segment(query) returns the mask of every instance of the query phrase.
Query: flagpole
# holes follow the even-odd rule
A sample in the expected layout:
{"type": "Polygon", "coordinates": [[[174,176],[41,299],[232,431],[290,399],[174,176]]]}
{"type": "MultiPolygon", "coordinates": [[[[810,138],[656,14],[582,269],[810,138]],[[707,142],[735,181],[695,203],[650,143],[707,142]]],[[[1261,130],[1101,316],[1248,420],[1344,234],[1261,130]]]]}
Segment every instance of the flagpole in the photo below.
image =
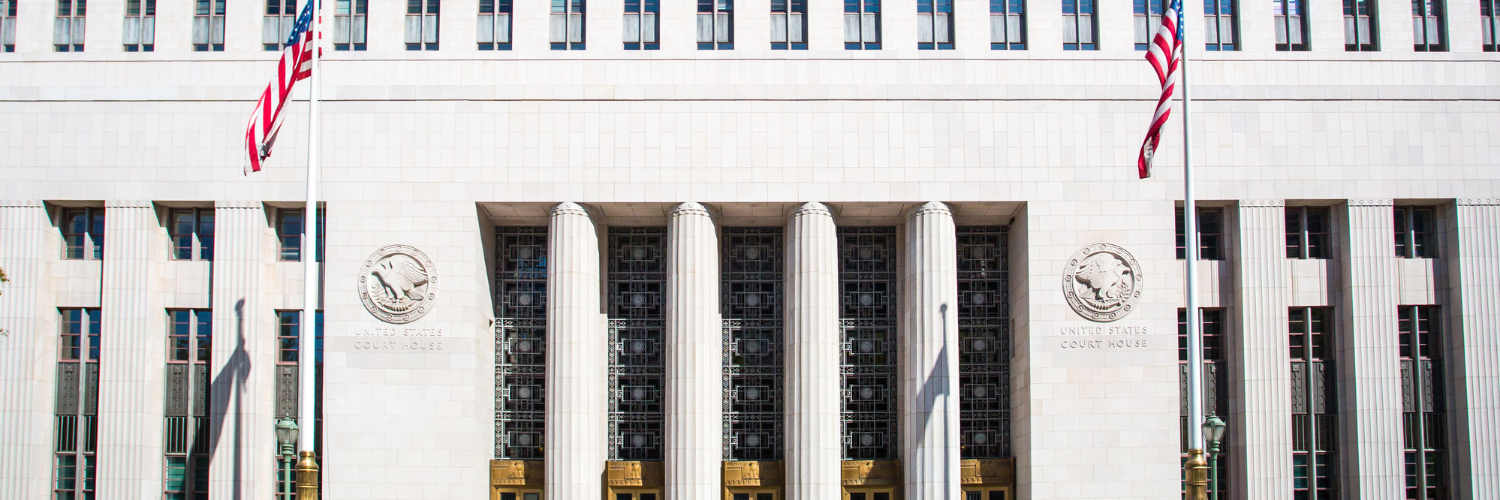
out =
{"type": "Polygon", "coordinates": [[[317,435],[315,371],[316,367],[316,311],[319,298],[319,265],[317,261],[318,235],[317,198],[319,146],[319,129],[318,110],[320,70],[319,66],[320,26],[321,16],[315,3],[312,8],[312,37],[311,84],[309,98],[309,127],[307,171],[307,196],[304,217],[305,244],[301,254],[304,271],[304,301],[299,334],[299,409],[301,437],[298,441],[298,452],[313,452],[317,435]]]}
{"type": "Polygon", "coordinates": [[[1186,29],[1183,25],[1184,40],[1182,44],[1178,80],[1182,93],[1183,150],[1184,154],[1184,209],[1186,272],[1186,307],[1188,367],[1188,423],[1187,428],[1189,449],[1203,450],[1205,446],[1201,425],[1204,421],[1203,343],[1198,298],[1198,263],[1200,246],[1197,223],[1192,163],[1190,95],[1187,70],[1189,46],[1185,35],[1186,29]]]}

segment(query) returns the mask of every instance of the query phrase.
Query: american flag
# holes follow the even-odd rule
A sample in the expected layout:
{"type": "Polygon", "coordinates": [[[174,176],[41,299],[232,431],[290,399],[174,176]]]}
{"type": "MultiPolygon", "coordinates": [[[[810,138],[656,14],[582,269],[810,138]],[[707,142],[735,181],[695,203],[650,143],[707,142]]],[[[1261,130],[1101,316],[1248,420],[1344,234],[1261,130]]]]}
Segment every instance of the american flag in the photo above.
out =
{"type": "Polygon", "coordinates": [[[1155,70],[1160,80],[1161,92],[1156,109],[1138,157],[1139,176],[1143,179],[1149,177],[1151,163],[1159,142],[1161,129],[1169,118],[1171,107],[1170,99],[1175,89],[1178,68],[1181,61],[1182,41],[1182,0],[1173,0],[1161,17],[1161,23],[1155,31],[1145,57],[1155,70]]]}
{"type": "Polygon", "coordinates": [[[248,159],[247,173],[260,171],[262,161],[269,157],[284,117],[282,112],[296,82],[310,77],[312,70],[312,49],[314,45],[312,26],[314,0],[308,0],[295,22],[281,55],[276,76],[263,92],[251,117],[245,135],[248,159]]]}

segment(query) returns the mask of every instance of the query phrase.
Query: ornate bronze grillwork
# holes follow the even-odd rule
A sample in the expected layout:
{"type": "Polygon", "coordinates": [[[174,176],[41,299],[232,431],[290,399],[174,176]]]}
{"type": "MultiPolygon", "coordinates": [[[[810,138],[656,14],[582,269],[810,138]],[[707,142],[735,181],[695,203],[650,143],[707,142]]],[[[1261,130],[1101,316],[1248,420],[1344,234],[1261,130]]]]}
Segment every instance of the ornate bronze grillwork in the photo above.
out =
{"type": "Polygon", "coordinates": [[[723,451],[725,460],[781,460],[783,455],[782,441],[784,416],[783,300],[784,244],[782,227],[732,227],[724,229],[721,274],[721,306],[723,318],[723,451]]]}
{"type": "Polygon", "coordinates": [[[1289,341],[1291,365],[1291,405],[1293,438],[1294,500],[1310,500],[1334,497],[1336,489],[1337,441],[1335,422],[1337,415],[1334,379],[1327,374],[1335,373],[1332,356],[1335,351],[1328,308],[1294,308],[1289,311],[1289,341]]]}
{"type": "Polygon", "coordinates": [[[897,355],[897,282],[896,232],[894,227],[842,227],[838,229],[840,265],[839,274],[842,362],[841,366],[843,458],[851,460],[887,460],[897,458],[898,432],[896,411],[897,355]]]}
{"type": "Polygon", "coordinates": [[[1436,306],[1401,306],[1398,313],[1404,423],[1403,428],[1407,498],[1420,500],[1448,498],[1445,423],[1446,396],[1442,382],[1443,370],[1439,315],[1440,309],[1436,306]]]}
{"type": "Polygon", "coordinates": [[[1007,229],[995,226],[957,227],[958,318],[962,459],[990,459],[1010,457],[1009,365],[1010,349],[1006,256],[1007,252],[1007,229]]]}
{"type": "Polygon", "coordinates": [[[664,366],[663,348],[666,227],[611,227],[609,231],[608,288],[609,332],[609,460],[661,460],[663,456],[664,408],[663,404],[664,366]]]}
{"type": "Polygon", "coordinates": [[[497,230],[497,255],[495,349],[495,459],[538,460],[544,459],[546,340],[547,227],[502,227],[497,230]]]}

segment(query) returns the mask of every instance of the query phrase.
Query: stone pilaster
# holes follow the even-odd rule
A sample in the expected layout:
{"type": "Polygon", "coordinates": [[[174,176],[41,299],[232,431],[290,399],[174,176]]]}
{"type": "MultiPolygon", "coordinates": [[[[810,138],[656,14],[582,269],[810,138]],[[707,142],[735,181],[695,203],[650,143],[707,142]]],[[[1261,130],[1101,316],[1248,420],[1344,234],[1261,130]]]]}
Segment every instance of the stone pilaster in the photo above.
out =
{"type": "Polygon", "coordinates": [[[1279,200],[1240,201],[1236,208],[1239,232],[1236,242],[1234,274],[1236,325],[1230,338],[1230,377],[1235,380],[1230,414],[1226,416],[1232,472],[1239,480],[1230,481],[1240,498],[1291,499],[1292,461],[1288,323],[1289,272],[1285,252],[1285,222],[1283,201],[1279,200]]]}
{"type": "Polygon", "coordinates": [[[162,491],[165,339],[165,311],[153,280],[160,274],[156,263],[165,261],[167,238],[150,201],[108,201],[106,205],[101,304],[101,337],[97,489],[104,498],[136,497],[147,492],[158,494],[162,491]]]}
{"type": "Polygon", "coordinates": [[[786,279],[786,411],[786,491],[788,500],[821,500],[841,498],[841,463],[838,298],[838,242],[832,212],[821,203],[811,202],[798,207],[791,215],[787,226],[786,279]]]}
{"type": "Polygon", "coordinates": [[[958,353],[956,229],[951,211],[944,203],[930,202],[911,212],[906,222],[902,315],[905,325],[902,339],[901,394],[903,401],[900,423],[902,434],[905,498],[955,499],[959,491],[960,456],[959,452],[958,353]]]}
{"type": "Polygon", "coordinates": [[[0,446],[0,498],[46,498],[50,493],[49,483],[52,448],[52,422],[58,338],[58,313],[51,288],[51,263],[58,257],[60,236],[52,226],[44,203],[36,200],[0,201],[0,266],[11,281],[0,285],[0,352],[0,436],[6,436],[4,446],[0,446]]]}
{"type": "Polygon", "coordinates": [[[210,423],[208,440],[212,456],[209,473],[211,498],[271,498],[275,488],[275,471],[273,459],[279,451],[274,435],[274,383],[276,354],[274,305],[265,297],[271,275],[270,229],[264,208],[260,202],[216,202],[215,207],[215,251],[212,273],[213,348],[210,370],[210,423]]]}
{"type": "Polygon", "coordinates": [[[668,228],[666,333],[665,476],[665,496],[667,500],[688,500],[714,498],[720,495],[720,477],[722,409],[719,403],[722,397],[721,368],[722,331],[719,298],[718,240],[715,225],[708,211],[698,203],[688,202],[680,205],[670,214],[668,228]]]}
{"type": "Polygon", "coordinates": [[[546,495],[552,499],[591,498],[599,495],[606,456],[606,337],[600,305],[600,259],[598,235],[588,212],[577,203],[565,202],[555,207],[551,214],[548,248],[549,271],[548,277],[545,463],[546,495]]]}
{"type": "Polygon", "coordinates": [[[1454,460],[1453,492],[1460,498],[1491,498],[1500,494],[1500,457],[1495,452],[1500,446],[1500,363],[1500,340],[1495,333],[1500,331],[1500,199],[1459,199],[1454,206],[1448,249],[1445,253],[1449,264],[1449,325],[1445,358],[1449,360],[1447,374],[1451,405],[1449,446],[1454,460]]]}
{"type": "Polygon", "coordinates": [[[1340,412],[1339,427],[1344,446],[1339,455],[1339,468],[1344,494],[1351,498],[1404,498],[1404,472],[1401,388],[1397,326],[1398,287],[1394,247],[1394,225],[1392,199],[1367,200],[1349,200],[1341,209],[1344,231],[1340,232],[1340,299],[1338,315],[1341,324],[1336,327],[1340,412]]]}

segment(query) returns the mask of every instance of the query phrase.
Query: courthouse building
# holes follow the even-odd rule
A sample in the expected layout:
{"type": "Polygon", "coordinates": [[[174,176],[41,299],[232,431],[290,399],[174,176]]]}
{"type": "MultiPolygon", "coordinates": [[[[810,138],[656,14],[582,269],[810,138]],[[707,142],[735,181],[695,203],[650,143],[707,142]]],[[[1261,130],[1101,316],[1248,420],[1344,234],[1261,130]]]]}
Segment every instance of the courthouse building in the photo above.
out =
{"type": "Polygon", "coordinates": [[[1161,1],[1089,0],[739,0],[489,0],[327,1],[321,84],[319,248],[302,248],[309,129],[302,82],[265,171],[246,175],[244,129],[300,7],[289,0],[0,0],[0,266],[9,277],[0,292],[0,499],[279,499],[277,421],[316,419],[324,498],[332,500],[921,500],[1178,499],[1186,436],[1185,251],[1198,250],[1208,411],[1228,423],[1217,465],[1225,500],[1500,498],[1500,74],[1494,0],[1188,0],[1186,22],[1200,243],[1184,240],[1181,109],[1171,115],[1151,178],[1137,179],[1136,158],[1161,87],[1142,54],[1161,1]],[[317,331],[317,409],[298,407],[297,334],[311,323],[317,331]],[[319,314],[304,318],[302,259],[321,269],[319,314]]]}

